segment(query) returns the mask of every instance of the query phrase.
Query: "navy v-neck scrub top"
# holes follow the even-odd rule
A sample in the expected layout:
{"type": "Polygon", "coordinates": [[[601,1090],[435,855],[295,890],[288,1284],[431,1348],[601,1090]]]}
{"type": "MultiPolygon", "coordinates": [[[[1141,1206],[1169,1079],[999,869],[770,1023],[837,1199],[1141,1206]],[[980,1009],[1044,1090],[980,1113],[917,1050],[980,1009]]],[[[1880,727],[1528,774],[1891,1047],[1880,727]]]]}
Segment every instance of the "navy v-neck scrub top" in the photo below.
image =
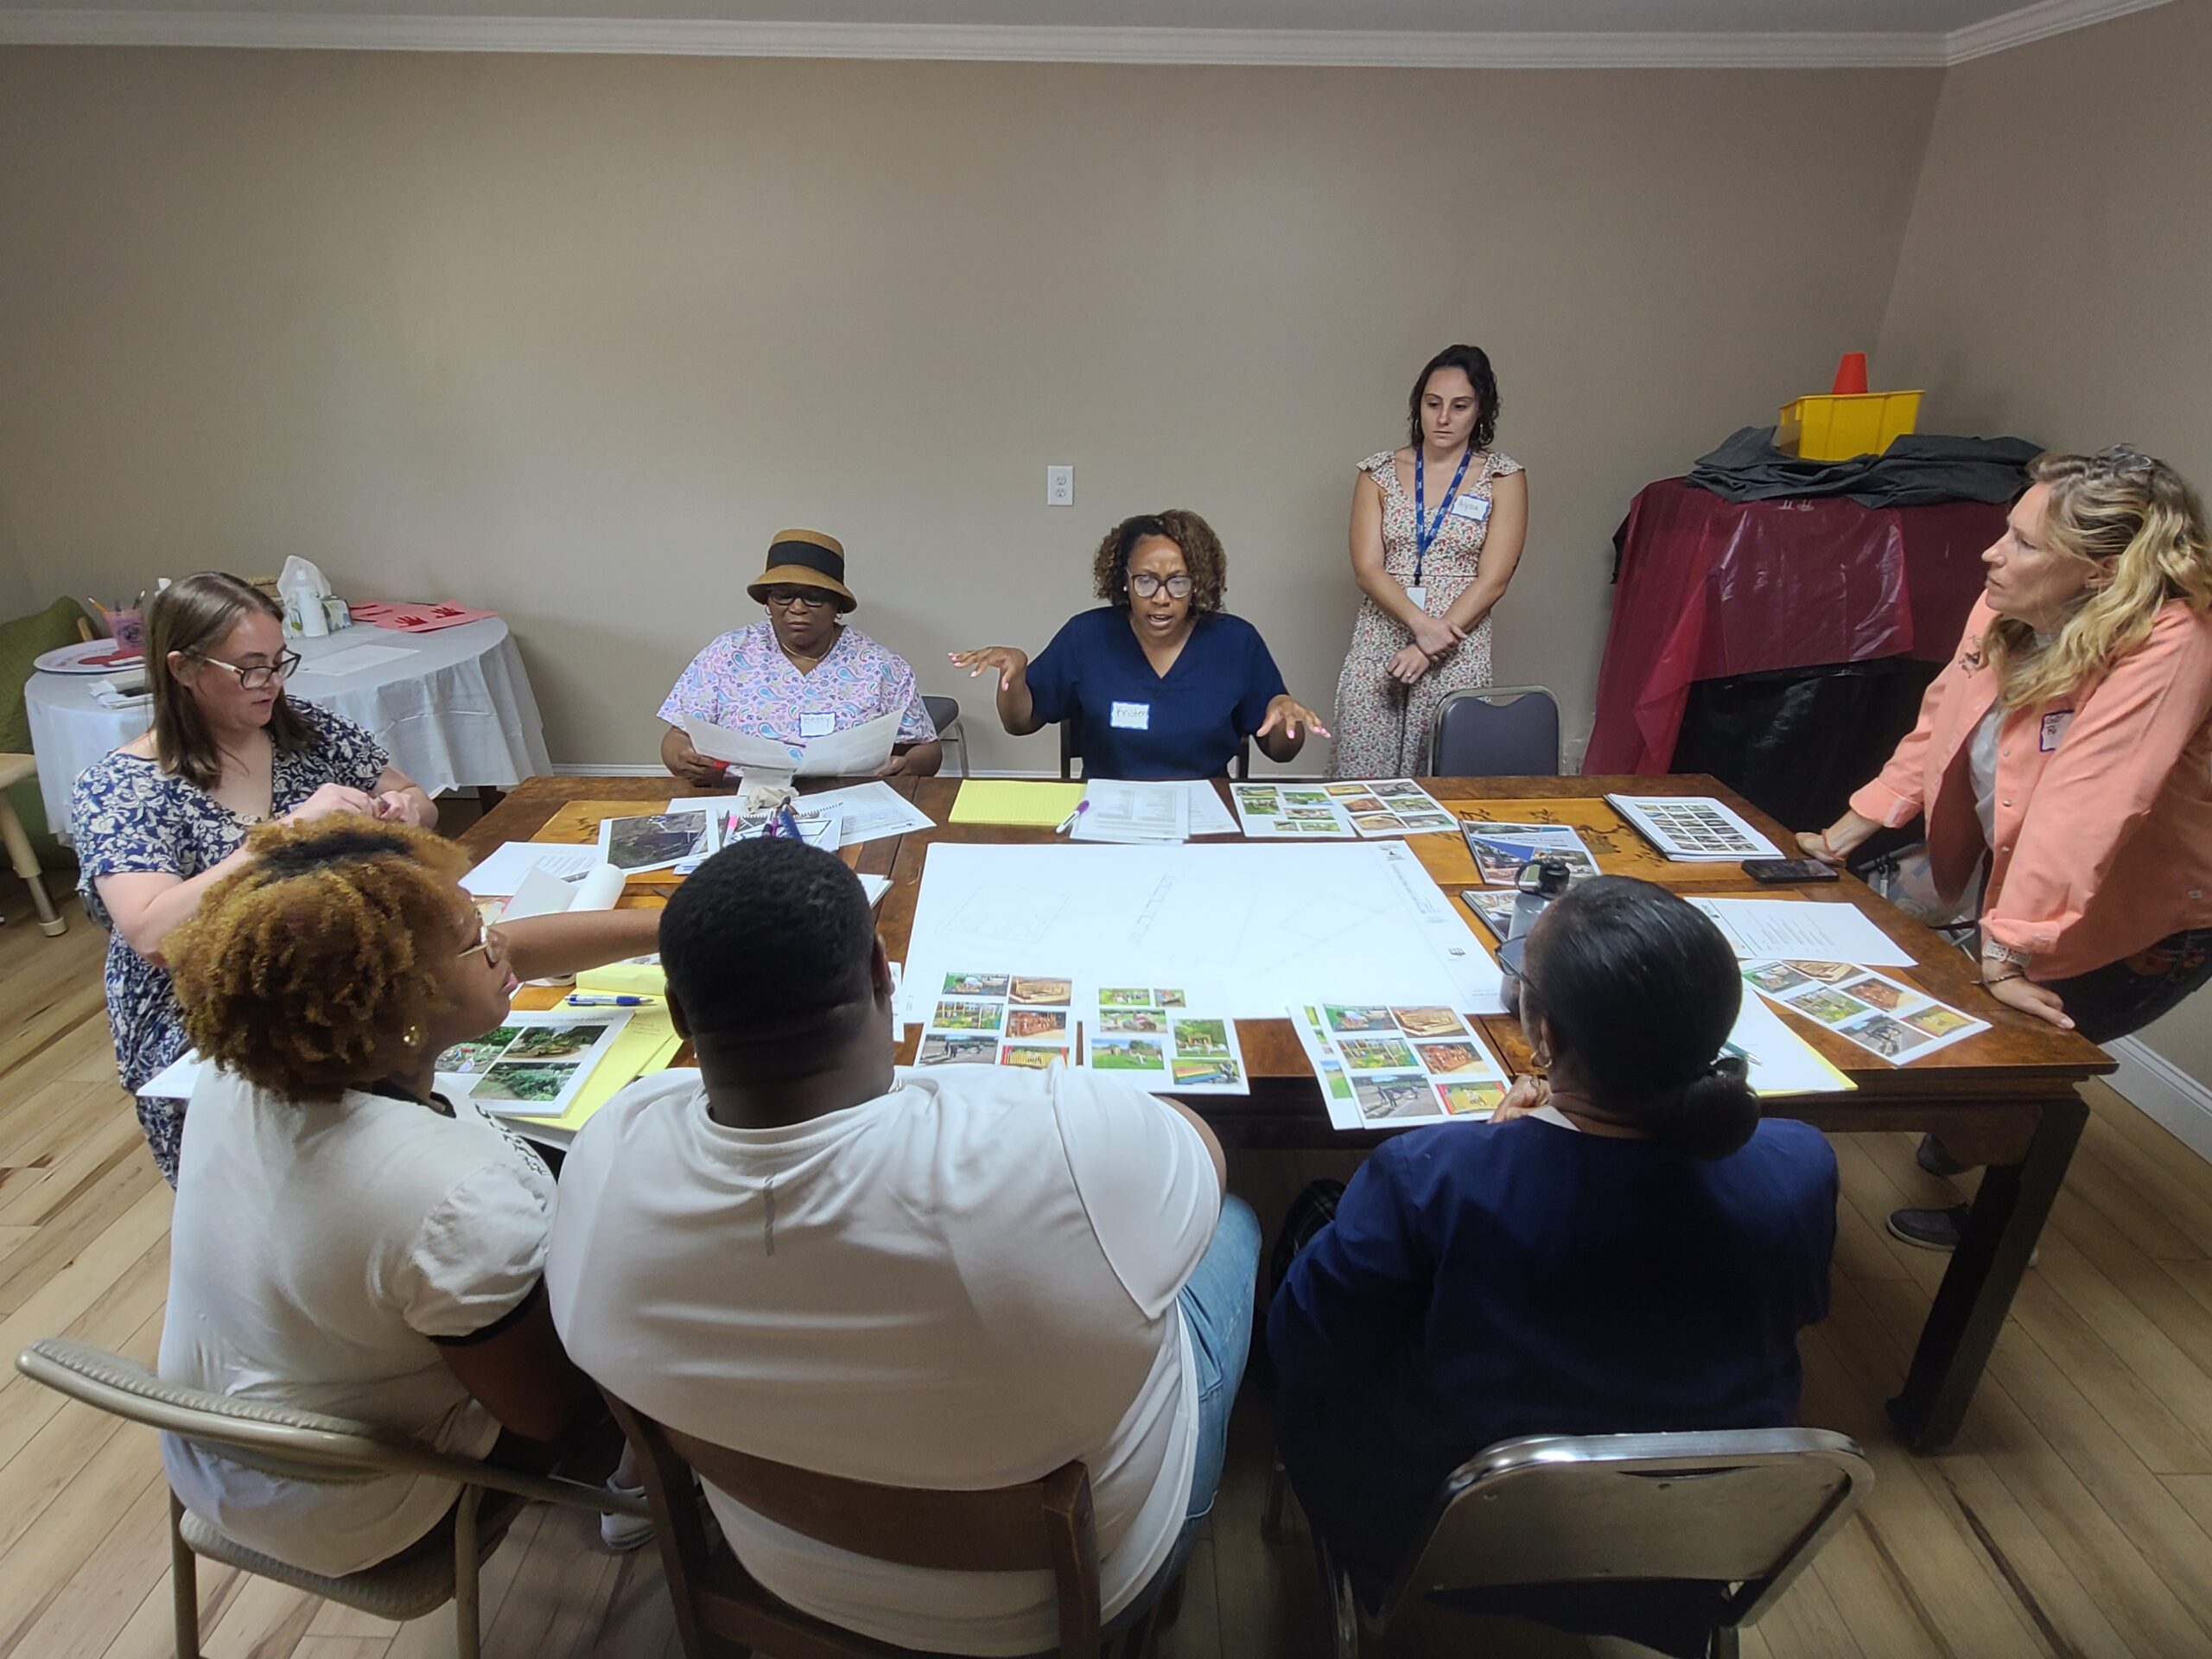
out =
{"type": "Polygon", "coordinates": [[[1046,724],[1073,721],[1086,776],[1132,780],[1202,779],[1226,775],[1241,741],[1256,732],[1273,698],[1285,691],[1284,681],[1258,631],[1241,618],[1217,612],[1198,618],[1179,656],[1164,676],[1155,673],[1123,610],[1103,606],[1071,618],[1029,664],[1027,676],[1036,715],[1046,724]]]}

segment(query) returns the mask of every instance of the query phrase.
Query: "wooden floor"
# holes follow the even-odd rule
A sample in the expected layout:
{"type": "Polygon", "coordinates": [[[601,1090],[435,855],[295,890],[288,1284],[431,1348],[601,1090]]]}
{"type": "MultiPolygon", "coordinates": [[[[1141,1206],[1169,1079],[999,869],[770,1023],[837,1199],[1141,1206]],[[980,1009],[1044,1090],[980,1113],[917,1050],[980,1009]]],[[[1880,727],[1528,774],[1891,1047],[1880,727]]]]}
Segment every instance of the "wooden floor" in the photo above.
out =
{"type": "MultiPolygon", "coordinates": [[[[1927,1460],[1902,1452],[1882,1416],[1942,1262],[1888,1240],[1881,1219],[1898,1202],[1941,1199],[1947,1189],[1917,1172],[1904,1135],[1839,1137],[1844,1192],[1832,1319],[1806,1337],[1804,1420],[1857,1437],[1879,1469],[1869,1507],[1743,1645],[1775,1659],[1915,1659],[1918,1656],[2207,1656],[2212,1641],[2212,1168],[2109,1091],[2092,1086],[2094,1113],[2069,1181],[1956,1451],[1927,1460]]],[[[72,902],[67,936],[49,940],[27,925],[24,893],[9,881],[0,934],[0,1354],[60,1332],[152,1360],[161,1328],[169,1205],[114,1076],[100,996],[101,936],[72,902]]],[[[9,1376],[0,1389],[0,1659],[148,1659],[170,1651],[164,1490],[152,1439],[9,1376]]],[[[677,1653],[654,1554],[605,1555],[587,1518],[531,1512],[493,1560],[484,1592],[487,1654],[507,1659],[677,1653]]],[[[1161,1645],[1166,1659],[1258,1659],[1325,1652],[1310,1558],[1300,1538],[1271,1548],[1258,1537],[1268,1426],[1249,1398],[1239,1409],[1224,1488],[1192,1567],[1181,1618],[1161,1645]]],[[[200,1578],[210,1659],[425,1659],[454,1651],[447,1615],[396,1627],[209,1567],[200,1578]]],[[[1488,1651],[1555,1655],[1594,1649],[1520,1626],[1469,1627],[1439,1618],[1390,1644],[1401,1655],[1488,1651]]],[[[1266,1213],[1312,1172],[1290,1160],[1243,1159],[1234,1177],[1266,1213]]]]}

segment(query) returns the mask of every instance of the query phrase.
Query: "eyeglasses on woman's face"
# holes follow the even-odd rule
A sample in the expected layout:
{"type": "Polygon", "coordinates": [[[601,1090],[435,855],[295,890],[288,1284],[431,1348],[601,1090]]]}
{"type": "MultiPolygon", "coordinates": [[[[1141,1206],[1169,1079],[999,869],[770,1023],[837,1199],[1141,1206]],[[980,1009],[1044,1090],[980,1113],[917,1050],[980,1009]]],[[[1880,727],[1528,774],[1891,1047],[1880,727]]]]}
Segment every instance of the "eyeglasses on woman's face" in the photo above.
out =
{"type": "Polygon", "coordinates": [[[241,688],[247,690],[257,690],[284,679],[299,668],[303,659],[298,653],[288,650],[281,652],[273,663],[238,665],[207,655],[198,659],[210,665],[227,671],[237,677],[241,688]]]}
{"type": "Polygon", "coordinates": [[[1501,996],[1508,1014],[1516,1019],[1520,1018],[1522,994],[1527,982],[1524,969],[1524,962],[1529,936],[1524,933],[1511,938],[1501,944],[1496,953],[1497,963],[1501,971],[1501,996]]]}
{"type": "Polygon", "coordinates": [[[809,612],[815,612],[830,607],[835,602],[833,595],[820,590],[801,588],[779,587],[763,590],[763,602],[771,608],[798,608],[809,612]]]}
{"type": "Polygon", "coordinates": [[[487,961],[496,965],[505,961],[508,947],[505,934],[483,919],[480,912],[477,918],[475,942],[458,954],[457,960],[465,960],[480,952],[484,954],[487,961]]]}
{"type": "Polygon", "coordinates": [[[1154,597],[1163,588],[1172,598],[1179,600],[1188,598],[1193,590],[1193,579],[1186,574],[1174,575],[1163,579],[1149,573],[1134,573],[1128,578],[1130,589],[1139,598],[1154,597]]]}

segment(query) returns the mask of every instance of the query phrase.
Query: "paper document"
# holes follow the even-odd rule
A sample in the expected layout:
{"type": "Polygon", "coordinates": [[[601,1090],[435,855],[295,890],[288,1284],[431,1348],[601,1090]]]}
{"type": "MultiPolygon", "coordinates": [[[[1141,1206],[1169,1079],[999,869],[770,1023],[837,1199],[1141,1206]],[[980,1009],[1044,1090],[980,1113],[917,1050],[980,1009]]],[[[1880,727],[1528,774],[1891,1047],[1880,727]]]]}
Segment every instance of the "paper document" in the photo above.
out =
{"type": "Polygon", "coordinates": [[[136,1092],[149,1098],[168,1100],[188,1100],[209,1064],[195,1051],[192,1051],[149,1079],[136,1092]]]}
{"type": "Polygon", "coordinates": [[[801,777],[869,777],[881,771],[891,758],[903,714],[895,711],[855,727],[842,729],[803,742],[797,772],[801,777]]]}
{"type": "Polygon", "coordinates": [[[1462,817],[1459,821],[1463,835],[1485,886],[1516,887],[1522,868],[1544,857],[1564,861],[1572,876],[1594,875],[1601,873],[1595,859],[1575,830],[1567,827],[1492,822],[1462,817]]]}
{"type": "Polygon", "coordinates": [[[595,864],[581,878],[565,878],[554,874],[541,864],[530,868],[501,912],[500,920],[507,923],[538,915],[611,910],[618,901],[625,887],[623,873],[608,864],[595,864]]]}
{"type": "Polygon", "coordinates": [[[1797,958],[1906,967],[1915,960],[1910,952],[1891,939],[1872,920],[1850,903],[1690,896],[1689,902],[1717,923],[1739,961],[1797,958]]]}
{"type": "Polygon", "coordinates": [[[1064,782],[971,779],[962,781],[948,822],[956,824],[983,824],[1054,829],[1081,803],[1087,785],[1079,782],[1064,782]]]}
{"type": "Polygon", "coordinates": [[[1714,798],[1609,795],[1605,799],[1664,855],[1677,861],[1719,862],[1784,856],[1777,847],[1732,810],[1714,798]]]}
{"type": "Polygon", "coordinates": [[[375,645],[360,645],[304,661],[297,672],[310,676],[344,676],[419,654],[416,650],[375,645]]]}
{"type": "Polygon", "coordinates": [[[599,859],[627,874],[668,868],[709,856],[715,848],[711,815],[702,809],[687,810],[602,819],[600,825],[599,859]]]}
{"type": "Polygon", "coordinates": [[[695,748],[701,755],[734,766],[789,773],[796,770],[800,758],[799,746],[787,745],[755,734],[737,732],[688,714],[682,723],[695,748]]]}
{"type": "Polygon", "coordinates": [[[978,1065],[1013,1066],[1041,1071],[1073,1059],[1078,1025],[1072,1010],[1073,982],[1064,976],[1014,974],[996,969],[949,970],[930,984],[917,983],[927,1027],[918,1047],[916,1065],[978,1065]]]}
{"type": "Polygon", "coordinates": [[[868,841],[935,828],[934,821],[889,784],[878,779],[834,790],[809,793],[801,798],[801,810],[810,811],[836,810],[841,816],[840,848],[868,841]]]}
{"type": "Polygon", "coordinates": [[[481,1112],[498,1116],[556,1116],[565,1111],[632,1019],[630,1010],[601,1009],[513,1013],[495,1030],[445,1050],[435,1060],[435,1087],[450,1099],[467,1098],[481,1112]]]}
{"type": "Polygon", "coordinates": [[[565,1148],[585,1123],[620,1090],[640,1077],[664,1070],[681,1050],[683,1041],[664,1007],[633,1010],[626,1025],[590,1070],[562,1113],[550,1116],[503,1115],[518,1132],[532,1141],[565,1148]]]}
{"type": "Polygon", "coordinates": [[[1249,1095],[1249,1086],[1235,1020],[1192,1007],[1183,988],[1151,986],[1100,987],[1096,993],[1095,1020],[1085,1026],[1085,1069],[1121,1077],[1156,1094],[1249,1095]]]}
{"type": "Polygon", "coordinates": [[[1774,1003],[1839,1034],[1862,1049],[1894,1064],[1908,1063],[1990,1028],[1987,1022],[1935,1000],[1916,986],[1848,963],[1796,959],[1743,964],[1745,984],[1774,1003]]]}
{"type": "Polygon", "coordinates": [[[658,954],[651,954],[579,971],[575,977],[575,990],[581,993],[658,995],[665,994],[666,980],[658,954]]]}
{"type": "Polygon", "coordinates": [[[1349,839],[1357,835],[1348,812],[1341,810],[1324,787],[1239,782],[1231,784],[1231,795],[1243,836],[1256,840],[1349,839]]]}
{"type": "Polygon", "coordinates": [[[1440,1005],[1395,1005],[1355,1000],[1300,999],[1287,1009],[1316,1073],[1332,1126],[1345,1131],[1487,1120],[1504,1097],[1509,1084],[1504,1070],[1471,1023],[1451,1007],[1440,1005]]]}
{"type": "Polygon", "coordinates": [[[889,877],[874,874],[861,874],[859,878],[868,903],[872,907],[879,904],[893,885],[889,877]]]}
{"type": "Polygon", "coordinates": [[[1238,821],[1222,799],[1211,780],[1193,780],[1184,785],[1189,797],[1189,836],[1195,837],[1239,833],[1238,821]]]}
{"type": "Polygon", "coordinates": [[[503,844],[460,879],[462,888],[474,897],[508,897],[518,891],[524,876],[533,868],[542,868],[556,878],[582,879],[600,861],[595,846],[531,842],[510,842],[503,844]]]}
{"type": "Polygon", "coordinates": [[[1787,1026],[1759,995],[1748,994],[1742,998],[1738,1017],[1723,1049],[1746,1060],[1749,1084],[1759,1096],[1853,1091],[1857,1086],[1787,1026]]]}
{"type": "Polygon", "coordinates": [[[1189,838],[1190,793],[1182,782],[1135,782],[1100,779],[1087,781],[1082,805],[1071,831],[1073,840],[1127,843],[1179,843],[1189,838]]]}

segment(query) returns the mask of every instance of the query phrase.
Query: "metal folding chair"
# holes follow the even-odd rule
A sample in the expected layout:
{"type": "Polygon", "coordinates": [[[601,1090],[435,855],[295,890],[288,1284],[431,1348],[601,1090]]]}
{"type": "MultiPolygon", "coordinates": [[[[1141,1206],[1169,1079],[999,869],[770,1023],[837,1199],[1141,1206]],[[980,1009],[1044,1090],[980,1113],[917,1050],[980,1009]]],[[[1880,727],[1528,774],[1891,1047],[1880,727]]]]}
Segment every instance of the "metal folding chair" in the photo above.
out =
{"type": "Polygon", "coordinates": [[[962,711],[955,698],[925,694],[922,700],[942,742],[958,745],[958,772],[963,779],[970,775],[969,747],[962,722],[962,711]]]}
{"type": "Polygon", "coordinates": [[[1436,709],[1432,727],[1428,773],[1439,777],[1554,776],[1560,772],[1560,716],[1554,695],[1541,685],[1463,689],[1446,693],[1436,709]]]}
{"type": "Polygon", "coordinates": [[[445,1453],[365,1422],[230,1397],[166,1382],[136,1362],[84,1343],[47,1338],[25,1349],[16,1363],[22,1375],[98,1409],[220,1450],[224,1456],[258,1470],[301,1481],[345,1484],[390,1473],[427,1475],[454,1482],[461,1494],[452,1516],[415,1547],[361,1572],[334,1577],[314,1573],[260,1554],[229,1538],[170,1498],[170,1553],[175,1649],[179,1659],[200,1659],[196,1556],[205,1557],[385,1618],[404,1622],[453,1601],[461,1659],[480,1655],[478,1572],[525,1502],[538,1501],[600,1512],[645,1515],[648,1506],[595,1484],[509,1470],[445,1453]]]}
{"type": "MultiPolygon", "coordinates": [[[[1366,1598],[1316,1532],[1315,1548],[1332,1618],[1337,1659],[1357,1659],[1363,1636],[1380,1636],[1409,1604],[1465,1592],[1638,1580],[1723,1585],[1707,1648],[1713,1659],[1733,1659],[1738,1630],[1763,1616],[1849,1516],[1873,1482],[1872,1471],[1855,1442],[1830,1430],[1788,1429],[1517,1438],[1489,1447],[1448,1476],[1403,1567],[1380,1593],[1366,1598]]],[[[1287,1484],[1279,1469],[1269,1493],[1264,1529],[1278,1537],[1287,1484]]]]}

